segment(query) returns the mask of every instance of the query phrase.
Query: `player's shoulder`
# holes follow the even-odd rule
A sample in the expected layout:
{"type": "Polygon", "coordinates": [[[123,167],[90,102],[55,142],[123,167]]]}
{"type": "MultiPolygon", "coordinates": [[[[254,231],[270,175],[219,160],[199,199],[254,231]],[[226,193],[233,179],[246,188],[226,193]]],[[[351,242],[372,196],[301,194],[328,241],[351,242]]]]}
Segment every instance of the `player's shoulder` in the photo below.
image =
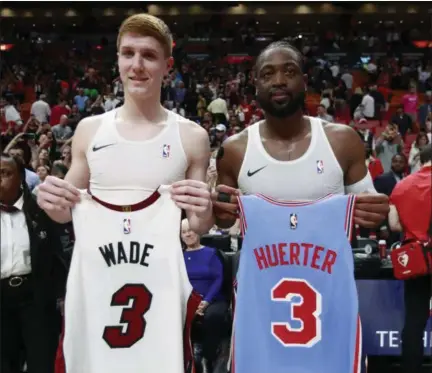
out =
{"type": "Polygon", "coordinates": [[[330,122],[322,121],[322,125],[325,132],[329,139],[330,140],[334,139],[340,141],[361,141],[360,137],[356,130],[350,126],[345,124],[341,124],[330,122]]]}
{"type": "Polygon", "coordinates": [[[83,149],[83,150],[87,148],[89,144],[106,117],[107,113],[96,115],[83,118],[78,124],[75,131],[73,140],[75,144],[79,144],[79,147],[83,149]]]}
{"type": "Polygon", "coordinates": [[[181,133],[186,135],[190,137],[191,135],[195,140],[198,139],[208,138],[208,134],[206,130],[201,126],[197,123],[192,121],[177,114],[174,115],[177,115],[181,133]]]}
{"type": "Polygon", "coordinates": [[[107,113],[102,113],[104,114],[95,115],[83,118],[78,124],[76,130],[76,134],[81,133],[88,133],[97,130],[97,129],[103,122],[106,117],[107,113]]]}
{"type": "Polygon", "coordinates": [[[226,149],[228,150],[241,149],[245,150],[247,145],[248,139],[248,132],[249,132],[248,128],[244,129],[240,132],[227,138],[223,143],[222,146],[226,149]]]}

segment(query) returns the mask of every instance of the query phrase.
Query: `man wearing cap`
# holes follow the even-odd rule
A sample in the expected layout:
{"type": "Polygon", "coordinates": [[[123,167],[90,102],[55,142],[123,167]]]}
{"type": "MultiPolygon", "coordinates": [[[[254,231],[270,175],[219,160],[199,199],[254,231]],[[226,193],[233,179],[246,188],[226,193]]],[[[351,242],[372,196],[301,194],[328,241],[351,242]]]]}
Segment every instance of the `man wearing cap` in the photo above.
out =
{"type": "Polygon", "coordinates": [[[219,148],[223,142],[224,141],[225,141],[228,136],[226,134],[226,126],[223,124],[217,124],[215,127],[214,136],[211,136],[211,148],[219,148]]]}

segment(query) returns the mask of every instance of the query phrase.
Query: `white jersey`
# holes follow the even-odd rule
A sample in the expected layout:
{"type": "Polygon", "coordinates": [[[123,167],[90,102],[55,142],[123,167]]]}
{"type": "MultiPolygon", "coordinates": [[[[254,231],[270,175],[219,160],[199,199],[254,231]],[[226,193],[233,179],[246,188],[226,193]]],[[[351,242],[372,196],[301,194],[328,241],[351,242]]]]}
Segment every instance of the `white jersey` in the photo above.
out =
{"type": "Polygon", "coordinates": [[[310,117],[311,129],[311,140],[309,148],[300,158],[290,161],[279,161],[269,155],[262,144],[259,129],[262,122],[255,123],[248,128],[248,141],[245,156],[238,177],[238,186],[244,194],[251,194],[260,193],[274,199],[285,200],[314,200],[330,194],[344,194],[344,175],[324,131],[321,119],[310,117]]]}
{"type": "Polygon", "coordinates": [[[63,351],[67,373],[183,373],[191,360],[189,333],[191,322],[201,298],[193,292],[187,274],[179,237],[181,211],[172,200],[167,187],[163,186],[144,201],[131,206],[115,206],[109,205],[82,191],[82,201],[72,211],[76,240],[67,285],[65,305],[65,325],[63,351]],[[187,349],[185,358],[184,342],[187,349]]]}
{"type": "Polygon", "coordinates": [[[90,189],[95,196],[104,199],[115,197],[118,204],[130,204],[142,199],[143,193],[151,194],[159,185],[168,185],[184,179],[188,165],[187,158],[181,140],[180,134],[179,121],[185,119],[171,111],[167,111],[167,120],[166,127],[154,137],[145,141],[133,141],[124,139],[118,132],[116,122],[117,108],[101,115],[101,124],[90,142],[86,155],[90,172],[90,189]],[[124,194],[125,189],[131,193],[124,194]]]}

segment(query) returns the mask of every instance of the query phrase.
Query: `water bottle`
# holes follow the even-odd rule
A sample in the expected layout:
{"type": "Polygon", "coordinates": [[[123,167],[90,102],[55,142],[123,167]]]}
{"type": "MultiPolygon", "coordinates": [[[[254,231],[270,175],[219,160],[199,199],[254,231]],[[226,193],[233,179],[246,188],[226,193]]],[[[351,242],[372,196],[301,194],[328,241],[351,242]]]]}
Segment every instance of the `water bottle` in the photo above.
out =
{"type": "Polygon", "coordinates": [[[387,255],[387,244],[385,240],[379,240],[378,244],[379,248],[379,254],[381,259],[386,259],[387,255]]]}

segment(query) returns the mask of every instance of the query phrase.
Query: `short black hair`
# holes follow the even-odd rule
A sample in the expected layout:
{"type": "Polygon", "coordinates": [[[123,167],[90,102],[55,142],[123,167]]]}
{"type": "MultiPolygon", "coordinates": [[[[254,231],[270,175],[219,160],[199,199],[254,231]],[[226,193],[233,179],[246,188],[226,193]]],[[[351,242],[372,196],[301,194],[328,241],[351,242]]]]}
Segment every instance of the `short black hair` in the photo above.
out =
{"type": "Polygon", "coordinates": [[[432,161],[432,144],[428,144],[421,148],[419,155],[420,155],[420,160],[421,164],[424,164],[432,161]]]}
{"type": "Polygon", "coordinates": [[[33,217],[37,214],[38,210],[37,204],[27,184],[26,179],[26,170],[25,165],[20,158],[10,155],[6,153],[2,153],[1,158],[11,161],[16,165],[19,174],[21,179],[21,186],[23,197],[23,210],[26,218],[33,217]]]}
{"type": "Polygon", "coordinates": [[[303,56],[301,52],[294,46],[290,43],[286,41],[282,40],[278,41],[276,41],[271,43],[261,51],[256,60],[255,66],[255,70],[261,64],[264,54],[270,50],[275,49],[281,48],[284,49],[288,49],[294,51],[300,64],[301,69],[303,70],[303,56]]]}

